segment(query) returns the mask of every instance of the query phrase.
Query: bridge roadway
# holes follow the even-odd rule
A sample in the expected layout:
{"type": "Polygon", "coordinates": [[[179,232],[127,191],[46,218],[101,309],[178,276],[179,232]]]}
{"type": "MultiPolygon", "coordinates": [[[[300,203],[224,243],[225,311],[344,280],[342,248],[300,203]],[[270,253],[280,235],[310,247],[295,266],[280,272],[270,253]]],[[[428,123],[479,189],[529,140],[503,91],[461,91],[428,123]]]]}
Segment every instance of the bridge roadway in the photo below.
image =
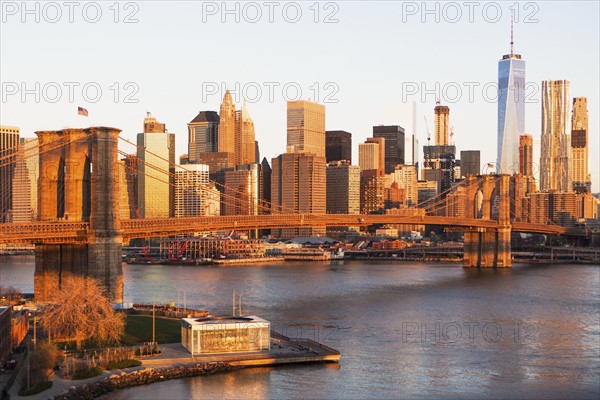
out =
{"type": "MultiPolygon", "coordinates": [[[[232,230],[241,230],[336,226],[366,226],[376,224],[432,225],[486,230],[499,228],[498,222],[494,220],[471,219],[437,216],[407,216],[387,214],[272,214],[251,216],[244,215],[232,216],[212,216],[154,219],[134,219],[121,221],[121,232],[124,240],[142,237],[160,237],[197,232],[208,232],[232,230]]],[[[51,222],[18,223],[0,224],[0,243],[87,243],[89,235],[93,234],[88,222],[53,221],[51,222]]],[[[582,231],[572,231],[562,226],[519,222],[514,222],[510,224],[513,231],[528,233],[582,235],[582,231]]]]}

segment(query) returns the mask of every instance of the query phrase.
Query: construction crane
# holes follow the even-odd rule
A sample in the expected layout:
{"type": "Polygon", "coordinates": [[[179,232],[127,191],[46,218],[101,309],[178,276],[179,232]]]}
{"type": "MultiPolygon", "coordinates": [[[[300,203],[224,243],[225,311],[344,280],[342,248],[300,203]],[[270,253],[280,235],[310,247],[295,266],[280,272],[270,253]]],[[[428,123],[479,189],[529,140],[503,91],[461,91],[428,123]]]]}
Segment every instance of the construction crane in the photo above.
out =
{"type": "Polygon", "coordinates": [[[428,143],[426,144],[430,145],[430,143],[431,137],[430,132],[427,121],[426,116],[424,116],[425,123],[427,134],[427,139],[428,143]]]}

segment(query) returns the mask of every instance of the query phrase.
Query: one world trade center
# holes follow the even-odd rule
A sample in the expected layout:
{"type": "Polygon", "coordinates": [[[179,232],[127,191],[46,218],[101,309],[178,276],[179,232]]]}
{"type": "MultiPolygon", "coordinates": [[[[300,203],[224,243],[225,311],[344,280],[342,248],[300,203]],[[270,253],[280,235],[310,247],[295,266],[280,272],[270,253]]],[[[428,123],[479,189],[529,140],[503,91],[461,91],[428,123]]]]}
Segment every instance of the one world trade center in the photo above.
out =
{"type": "Polygon", "coordinates": [[[497,160],[496,172],[504,174],[513,174],[519,172],[519,136],[524,133],[524,124],[525,76],[525,62],[519,54],[515,54],[513,50],[513,32],[511,23],[511,45],[510,54],[504,55],[498,64],[498,127],[497,160]]]}

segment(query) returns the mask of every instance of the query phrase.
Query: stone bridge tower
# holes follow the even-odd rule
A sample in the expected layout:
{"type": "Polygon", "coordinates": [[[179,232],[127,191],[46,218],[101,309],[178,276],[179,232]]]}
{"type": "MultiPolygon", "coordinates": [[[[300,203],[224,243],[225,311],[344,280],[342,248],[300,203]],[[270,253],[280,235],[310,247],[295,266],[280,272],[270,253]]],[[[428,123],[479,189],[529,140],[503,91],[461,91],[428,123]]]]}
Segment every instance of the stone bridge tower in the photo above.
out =
{"type": "Polygon", "coordinates": [[[59,237],[51,244],[36,244],[34,287],[36,301],[51,301],[53,288],[60,288],[63,280],[69,276],[95,278],[102,282],[113,302],[121,302],[123,294],[123,278],[121,260],[122,238],[120,230],[118,158],[118,139],[120,130],[106,127],[93,127],[85,129],[68,129],[36,132],[39,139],[39,176],[38,187],[39,221],[49,221],[88,222],[89,226],[87,244],[61,244],[59,237]]]}
{"type": "Polygon", "coordinates": [[[489,220],[498,220],[498,228],[472,228],[464,231],[464,246],[463,267],[511,267],[511,232],[510,209],[510,175],[500,175],[470,176],[466,178],[466,217],[489,220]],[[493,212],[495,198],[497,200],[497,212],[493,212]]]}

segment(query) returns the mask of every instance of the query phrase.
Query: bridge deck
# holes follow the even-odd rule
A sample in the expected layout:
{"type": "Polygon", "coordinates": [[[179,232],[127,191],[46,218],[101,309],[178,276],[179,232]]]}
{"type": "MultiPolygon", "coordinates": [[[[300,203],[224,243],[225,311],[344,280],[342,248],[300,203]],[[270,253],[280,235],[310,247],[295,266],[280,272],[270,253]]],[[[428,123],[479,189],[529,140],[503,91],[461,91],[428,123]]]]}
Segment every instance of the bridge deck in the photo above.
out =
{"type": "MultiPolygon", "coordinates": [[[[407,216],[388,214],[271,214],[271,215],[196,217],[156,219],[134,219],[121,221],[121,234],[125,240],[140,237],[160,237],[197,232],[209,232],[229,230],[237,230],[337,226],[366,226],[376,224],[395,224],[447,226],[469,229],[496,229],[500,226],[496,220],[471,219],[437,216],[407,216]]],[[[0,224],[0,243],[20,242],[25,243],[86,243],[91,232],[90,224],[86,222],[53,221],[48,222],[0,224]]],[[[583,231],[571,230],[563,226],[514,222],[510,225],[513,231],[530,233],[583,235],[583,231]]]]}

